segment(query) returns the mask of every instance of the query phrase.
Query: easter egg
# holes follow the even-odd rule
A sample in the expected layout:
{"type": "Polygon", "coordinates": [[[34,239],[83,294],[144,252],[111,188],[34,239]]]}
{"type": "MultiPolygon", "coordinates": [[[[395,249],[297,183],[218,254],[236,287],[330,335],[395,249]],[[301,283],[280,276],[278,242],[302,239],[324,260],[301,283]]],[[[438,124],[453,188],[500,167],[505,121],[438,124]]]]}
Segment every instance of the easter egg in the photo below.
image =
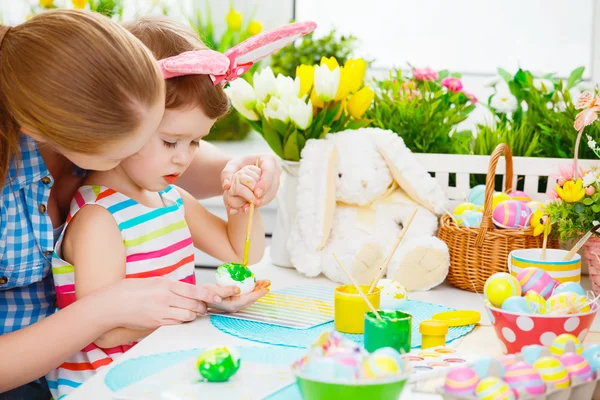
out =
{"type": "Polygon", "coordinates": [[[509,197],[513,200],[519,201],[525,203],[527,203],[531,201],[531,197],[527,194],[525,192],[516,190],[517,191],[512,191],[509,195],[509,197]]]}
{"type": "Polygon", "coordinates": [[[506,369],[510,366],[518,362],[519,360],[516,354],[508,354],[499,358],[500,363],[501,362],[505,369],[506,369]]]}
{"type": "Polygon", "coordinates": [[[515,228],[528,227],[532,213],[532,211],[524,203],[514,200],[509,200],[499,203],[494,209],[492,215],[492,220],[497,227],[514,229],[515,228]]]}
{"type": "Polygon", "coordinates": [[[378,349],[371,354],[364,363],[363,370],[363,376],[370,378],[374,378],[385,377],[398,374],[403,371],[403,362],[398,351],[390,347],[378,349]]]}
{"type": "Polygon", "coordinates": [[[545,206],[540,202],[536,201],[530,201],[525,204],[534,212],[534,213],[539,210],[543,212],[545,210],[545,206]]]}
{"type": "Polygon", "coordinates": [[[533,364],[534,369],[539,373],[544,382],[554,385],[556,388],[561,389],[566,388],[570,386],[570,382],[567,370],[557,358],[553,357],[542,357],[533,364]]]}
{"type": "Polygon", "coordinates": [[[526,301],[527,307],[530,312],[534,314],[541,314],[539,315],[545,314],[547,306],[546,301],[541,295],[534,291],[530,290],[525,294],[524,298],[526,301]]]}
{"type": "Polygon", "coordinates": [[[540,295],[545,299],[548,299],[551,295],[554,289],[559,283],[551,277],[547,272],[539,268],[533,267],[521,269],[516,277],[522,288],[522,292],[526,294],[530,291],[534,291],[540,295]]]}
{"type": "Polygon", "coordinates": [[[567,347],[567,343],[572,343],[570,351],[574,351],[578,354],[580,354],[584,351],[581,343],[579,339],[575,336],[568,333],[564,333],[554,338],[549,348],[551,354],[556,355],[561,355],[570,350],[567,347]]]}
{"type": "Polygon", "coordinates": [[[506,311],[515,313],[524,314],[528,314],[531,312],[526,298],[519,296],[512,296],[505,300],[502,304],[501,308],[506,311]]]}
{"type": "Polygon", "coordinates": [[[475,392],[477,399],[484,400],[514,400],[515,398],[510,388],[507,383],[496,377],[488,377],[481,380],[477,386],[475,392]]]}
{"type": "Polygon", "coordinates": [[[508,273],[496,273],[488,278],[484,286],[484,294],[491,304],[497,307],[501,307],[504,301],[508,298],[514,296],[521,296],[521,286],[515,277],[508,273]]]}
{"type": "Polygon", "coordinates": [[[553,295],[555,295],[561,293],[566,293],[571,292],[576,294],[580,296],[585,296],[586,294],[585,290],[584,289],[579,283],[575,282],[565,282],[554,288],[553,295]]]}
{"type": "Polygon", "coordinates": [[[485,200],[485,185],[477,185],[471,189],[468,197],[468,201],[476,205],[483,205],[485,200]]]}
{"type": "Polygon", "coordinates": [[[542,346],[537,344],[529,345],[522,347],[521,352],[524,359],[527,363],[532,365],[540,358],[544,356],[550,356],[550,353],[547,347],[542,346]]]}
{"type": "Polygon", "coordinates": [[[472,396],[475,392],[476,387],[480,380],[476,372],[471,368],[467,366],[451,369],[446,375],[443,389],[446,393],[458,396],[472,396]]]}
{"type": "Polygon", "coordinates": [[[585,349],[582,353],[583,357],[587,360],[591,367],[594,373],[598,373],[600,370],[600,344],[594,344],[585,349]]]}
{"type": "Polygon", "coordinates": [[[483,213],[478,211],[466,211],[462,216],[462,221],[461,225],[467,227],[476,228],[480,227],[482,221],[483,215],[483,213]]]}
{"type": "Polygon", "coordinates": [[[540,375],[532,366],[532,365],[526,362],[517,362],[507,368],[506,373],[503,379],[517,396],[518,391],[524,391],[528,394],[534,396],[543,394],[545,391],[545,385],[540,375]]]}
{"type": "Polygon", "coordinates": [[[237,286],[240,290],[240,295],[252,292],[254,290],[256,282],[254,275],[250,269],[238,263],[227,263],[220,266],[216,269],[216,281],[218,286],[237,286]]]}
{"type": "Polygon", "coordinates": [[[551,296],[547,301],[547,313],[552,313],[560,315],[563,314],[575,314],[590,312],[590,306],[586,298],[578,295],[572,292],[564,292],[551,296]]]}
{"type": "Polygon", "coordinates": [[[380,291],[380,308],[384,310],[388,309],[391,310],[395,310],[399,308],[405,301],[407,297],[407,292],[405,287],[396,281],[389,279],[382,279],[378,281],[377,287],[380,291]]]}
{"type": "Polygon", "coordinates": [[[462,203],[456,206],[453,212],[453,214],[457,220],[458,224],[462,226],[463,215],[465,212],[474,210],[476,206],[476,205],[472,203],[466,202],[467,203],[462,203]]]}
{"type": "Polygon", "coordinates": [[[496,192],[493,194],[492,203],[492,209],[495,209],[497,205],[504,201],[506,201],[511,199],[508,194],[507,194],[503,192],[496,192]]]}
{"type": "Polygon", "coordinates": [[[490,376],[498,376],[503,377],[505,373],[505,368],[501,361],[495,358],[491,357],[486,357],[476,361],[476,362],[472,364],[472,368],[477,374],[480,378],[484,378],[490,376]]]}
{"type": "Polygon", "coordinates": [[[201,376],[210,382],[224,382],[228,380],[237,372],[240,366],[240,358],[235,348],[224,346],[208,348],[199,355],[196,366],[201,376]]]}
{"type": "Polygon", "coordinates": [[[586,382],[590,381],[594,379],[594,375],[591,367],[587,360],[583,356],[579,354],[573,353],[565,353],[558,358],[566,368],[568,373],[571,380],[576,377],[580,381],[586,382]]]}

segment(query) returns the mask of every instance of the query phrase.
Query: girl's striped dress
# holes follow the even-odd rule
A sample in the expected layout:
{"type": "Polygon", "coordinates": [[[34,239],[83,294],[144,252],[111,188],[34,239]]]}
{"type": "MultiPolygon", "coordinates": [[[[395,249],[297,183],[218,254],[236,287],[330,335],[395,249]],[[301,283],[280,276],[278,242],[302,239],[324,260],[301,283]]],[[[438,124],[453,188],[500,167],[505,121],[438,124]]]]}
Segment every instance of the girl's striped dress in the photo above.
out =
{"type": "MultiPolygon", "coordinates": [[[[163,276],[195,285],[193,244],[192,238],[184,217],[183,201],[177,190],[170,186],[160,193],[165,206],[161,208],[149,208],[118,192],[102,186],[82,186],[75,195],[65,227],[80,209],[90,204],[101,206],[111,213],[119,227],[126,250],[126,278],[139,278],[163,276]]],[[[98,369],[109,364],[138,342],[134,342],[108,349],[100,348],[92,343],[70,358],[58,368],[50,372],[46,377],[54,399],[58,399],[68,394],[96,373],[98,369]]],[[[57,308],[62,309],[75,301],[75,282],[74,267],[61,258],[61,247],[63,239],[62,234],[55,247],[52,266],[57,298],[57,308]]]]}

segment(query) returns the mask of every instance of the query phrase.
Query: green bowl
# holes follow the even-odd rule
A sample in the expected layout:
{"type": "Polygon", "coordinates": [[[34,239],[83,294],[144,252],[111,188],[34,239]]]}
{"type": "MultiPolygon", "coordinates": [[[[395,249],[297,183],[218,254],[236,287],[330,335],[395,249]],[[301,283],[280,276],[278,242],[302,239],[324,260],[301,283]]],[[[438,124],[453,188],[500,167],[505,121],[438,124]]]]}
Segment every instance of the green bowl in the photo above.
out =
{"type": "Polygon", "coordinates": [[[296,371],[295,372],[296,378],[303,400],[325,400],[333,399],[356,400],[374,399],[381,400],[398,400],[408,378],[407,374],[400,375],[383,380],[366,383],[356,382],[358,383],[317,381],[309,378],[296,371]]]}

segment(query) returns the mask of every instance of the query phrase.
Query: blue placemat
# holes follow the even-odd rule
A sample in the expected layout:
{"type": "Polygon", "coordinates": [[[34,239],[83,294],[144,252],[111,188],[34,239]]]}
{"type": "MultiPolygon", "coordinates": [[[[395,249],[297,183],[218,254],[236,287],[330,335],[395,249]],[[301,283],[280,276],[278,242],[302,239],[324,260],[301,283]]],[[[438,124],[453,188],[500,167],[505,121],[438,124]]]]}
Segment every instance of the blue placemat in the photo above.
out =
{"type": "MultiPolygon", "coordinates": [[[[253,321],[234,319],[213,314],[211,321],[214,326],[224,332],[240,338],[273,345],[301,348],[306,348],[316,341],[323,332],[335,329],[333,321],[308,329],[297,329],[253,321]]],[[[454,309],[435,304],[413,300],[406,300],[398,310],[411,314],[413,318],[412,323],[412,347],[417,348],[421,346],[422,337],[419,331],[420,322],[431,319],[434,314],[447,311],[454,311],[454,309]]],[[[451,327],[446,337],[447,344],[467,334],[472,331],[475,325],[457,327],[451,327]]],[[[363,344],[363,335],[343,334],[358,343],[363,344]]]]}

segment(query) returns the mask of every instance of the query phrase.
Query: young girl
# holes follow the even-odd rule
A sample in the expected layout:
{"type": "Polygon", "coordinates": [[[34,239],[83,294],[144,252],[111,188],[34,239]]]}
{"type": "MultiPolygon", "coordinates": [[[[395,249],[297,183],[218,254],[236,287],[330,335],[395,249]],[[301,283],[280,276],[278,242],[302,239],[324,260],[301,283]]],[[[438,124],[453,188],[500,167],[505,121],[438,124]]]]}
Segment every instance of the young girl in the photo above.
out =
{"type": "MultiPolygon", "coordinates": [[[[208,134],[214,122],[228,112],[229,104],[221,85],[215,85],[209,75],[187,75],[166,79],[165,112],[156,133],[138,153],[124,160],[115,169],[91,173],[75,195],[64,231],[55,248],[52,267],[57,295],[57,306],[62,309],[88,294],[126,278],[142,278],[158,276],[195,284],[193,247],[197,248],[221,260],[242,262],[248,213],[230,214],[227,222],[209,213],[187,192],[173,185],[190,164],[201,139],[208,134]]],[[[91,376],[100,368],[107,365],[153,331],[118,328],[107,332],[46,376],[55,400],[67,394],[91,376]]],[[[127,28],[147,46],[159,61],[188,51],[203,49],[204,45],[192,31],[171,21],[159,19],[143,19],[127,28]]],[[[233,176],[232,187],[224,196],[226,203],[229,192],[242,186],[250,192],[254,189],[261,172],[256,166],[245,166],[233,176]]],[[[252,245],[249,258],[251,264],[261,259],[264,247],[264,231],[259,212],[255,213],[251,235],[252,245]]],[[[269,282],[259,281],[252,295],[255,299],[267,293],[269,282]]],[[[235,299],[223,299],[222,303],[208,303],[209,307],[232,310],[226,303],[235,299]]]]}

